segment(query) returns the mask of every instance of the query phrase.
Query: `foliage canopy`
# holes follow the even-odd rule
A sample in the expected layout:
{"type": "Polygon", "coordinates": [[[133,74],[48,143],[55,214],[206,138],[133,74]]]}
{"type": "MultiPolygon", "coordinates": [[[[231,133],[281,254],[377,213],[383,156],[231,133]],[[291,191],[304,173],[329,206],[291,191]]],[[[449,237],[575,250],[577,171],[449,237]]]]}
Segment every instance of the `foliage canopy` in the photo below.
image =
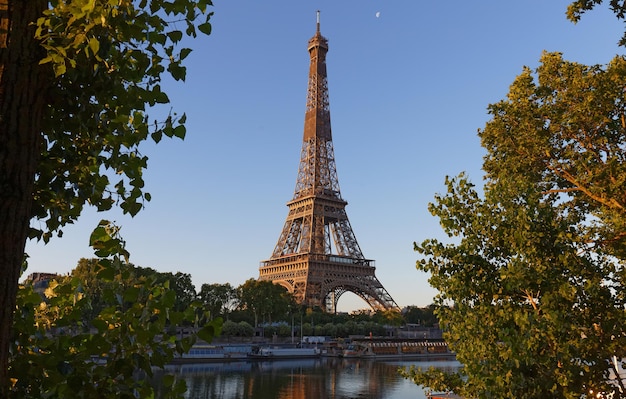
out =
{"type": "Polygon", "coordinates": [[[158,143],[163,136],[185,138],[185,116],[172,113],[161,121],[150,120],[146,112],[151,106],[170,103],[167,94],[162,91],[161,84],[166,73],[176,80],[185,80],[186,69],[182,63],[191,51],[190,47],[178,49],[185,35],[195,37],[198,31],[209,34],[211,30],[208,0],[178,0],[173,2],[162,0],[68,1],[52,1],[37,22],[36,39],[40,41],[47,54],[39,63],[53,67],[54,75],[45,94],[47,101],[43,131],[43,145],[35,182],[33,216],[45,222],[45,227],[34,230],[33,235],[48,240],[54,231],[78,218],[85,204],[91,204],[99,210],[107,210],[117,203],[125,213],[136,214],[150,195],[143,191],[144,183],[141,172],[147,167],[147,158],[139,150],[139,144],[149,138],[158,143]]]}
{"type": "Polygon", "coordinates": [[[74,0],[33,1],[0,0],[0,156],[0,312],[0,396],[6,396],[8,387],[8,350],[20,272],[23,265],[25,242],[29,236],[48,241],[55,232],[60,236],[63,226],[76,220],[87,203],[105,211],[117,204],[125,213],[135,215],[151,197],[144,189],[143,173],[148,159],[139,150],[139,144],[148,139],[159,142],[163,136],[184,138],[186,115],[179,116],[172,112],[158,120],[149,120],[147,112],[151,107],[169,104],[169,98],[161,88],[162,79],[185,80],[185,68],[182,63],[192,50],[180,47],[184,37],[210,33],[210,0],[74,0]]]}
{"type": "MultiPolygon", "coordinates": [[[[35,398],[118,397],[123,398],[154,397],[155,389],[150,380],[156,367],[162,369],[177,355],[188,351],[196,340],[196,335],[180,337],[176,327],[184,324],[193,325],[201,308],[201,302],[191,302],[183,309],[177,309],[177,292],[156,273],[137,273],[135,268],[126,263],[124,245],[115,226],[103,220],[90,239],[100,256],[88,262],[81,262],[81,268],[76,275],[54,280],[46,290],[44,298],[29,286],[20,289],[17,300],[19,312],[11,341],[11,396],[22,398],[35,398]]],[[[185,382],[167,374],[162,381],[166,398],[179,398],[185,391],[185,382]]],[[[220,332],[222,319],[215,319],[198,329],[197,336],[207,341],[220,332]]]]}
{"type": "Polygon", "coordinates": [[[536,72],[526,68],[511,86],[507,98],[489,107],[492,119],[479,134],[487,152],[483,166],[487,176],[482,197],[464,174],[446,181],[448,189],[446,195],[437,195],[429,209],[440,221],[444,231],[458,242],[450,245],[430,239],[415,247],[424,257],[417,265],[418,269],[431,273],[430,284],[439,291],[436,301],[438,313],[448,343],[464,366],[459,377],[445,377],[433,370],[425,374],[413,370],[407,374],[417,382],[452,390],[467,397],[528,398],[579,398],[592,391],[619,394],[618,385],[609,382],[614,359],[621,360],[626,339],[623,328],[626,323],[624,285],[626,171],[624,165],[626,154],[626,127],[623,120],[625,112],[626,60],[617,56],[606,68],[586,66],[566,61],[557,53],[545,53],[536,72]]]}
{"type": "MultiPolygon", "coordinates": [[[[425,257],[417,263],[417,268],[431,273],[430,283],[440,291],[436,298],[437,312],[449,344],[463,365],[459,373],[449,375],[433,368],[427,371],[412,368],[403,374],[419,384],[438,390],[452,390],[466,397],[507,398],[542,398],[625,397],[624,381],[615,377],[620,367],[624,367],[625,322],[626,198],[626,125],[625,114],[626,60],[618,56],[607,67],[587,66],[563,60],[560,53],[545,53],[536,71],[526,68],[511,86],[506,99],[488,107],[492,118],[478,135],[487,151],[483,165],[486,181],[481,195],[465,175],[446,180],[447,194],[437,196],[428,209],[439,218],[444,230],[456,243],[446,244],[433,239],[414,246],[425,257]]],[[[603,0],[577,0],[568,5],[567,17],[575,22],[603,0]]],[[[621,21],[626,18],[626,6],[623,1],[609,0],[609,7],[621,21]]],[[[619,43],[626,46],[626,34],[619,43]]]]}
{"type": "Polygon", "coordinates": [[[287,313],[292,305],[296,305],[292,294],[289,293],[286,288],[274,283],[270,281],[263,281],[252,279],[247,279],[238,289],[239,303],[242,308],[251,310],[254,315],[254,323],[257,328],[259,316],[266,318],[267,321],[271,323],[272,319],[276,319],[276,317],[287,313]]]}

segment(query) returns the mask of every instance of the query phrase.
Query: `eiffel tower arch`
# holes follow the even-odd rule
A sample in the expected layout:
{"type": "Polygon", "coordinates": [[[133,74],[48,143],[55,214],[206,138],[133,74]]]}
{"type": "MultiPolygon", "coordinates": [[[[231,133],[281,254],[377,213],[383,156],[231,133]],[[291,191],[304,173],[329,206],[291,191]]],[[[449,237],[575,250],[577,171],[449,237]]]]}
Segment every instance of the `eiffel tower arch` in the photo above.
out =
{"type": "Polygon", "coordinates": [[[330,312],[336,312],[338,300],[345,292],[351,292],[360,297],[374,310],[399,310],[398,306],[375,275],[375,261],[365,258],[357,242],[345,210],[347,202],[341,197],[335,164],[331,130],[326,65],[326,55],[328,51],[328,41],[320,34],[320,24],[318,11],[316,33],[308,42],[310,64],[303,140],[294,196],[287,204],[289,211],[283,228],[270,259],[261,262],[259,280],[268,280],[286,287],[301,304],[312,307],[317,306],[330,312]]]}

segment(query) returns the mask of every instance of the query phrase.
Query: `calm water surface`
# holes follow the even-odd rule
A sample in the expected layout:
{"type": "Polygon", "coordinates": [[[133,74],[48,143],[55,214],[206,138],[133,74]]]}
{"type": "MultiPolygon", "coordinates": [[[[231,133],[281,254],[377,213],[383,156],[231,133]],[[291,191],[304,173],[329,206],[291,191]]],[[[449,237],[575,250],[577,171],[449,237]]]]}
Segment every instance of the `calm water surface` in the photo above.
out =
{"type": "Polygon", "coordinates": [[[386,362],[356,359],[322,358],[312,359],[220,363],[190,364],[171,367],[175,373],[186,380],[188,389],[187,398],[216,399],[344,399],[350,398],[369,399],[424,399],[425,395],[422,388],[403,378],[398,373],[399,368],[414,365],[424,368],[435,366],[453,371],[460,366],[458,362],[451,360],[407,361],[386,362]]]}

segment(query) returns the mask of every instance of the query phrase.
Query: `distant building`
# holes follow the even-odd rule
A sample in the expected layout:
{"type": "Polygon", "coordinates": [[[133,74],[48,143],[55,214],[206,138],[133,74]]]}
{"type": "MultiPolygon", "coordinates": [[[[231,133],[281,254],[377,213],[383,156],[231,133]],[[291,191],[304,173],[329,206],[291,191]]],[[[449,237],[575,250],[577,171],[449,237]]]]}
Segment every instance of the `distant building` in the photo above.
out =
{"type": "Polygon", "coordinates": [[[25,284],[29,284],[32,285],[34,291],[38,293],[43,296],[44,292],[48,287],[50,281],[61,276],[54,273],[35,272],[30,274],[25,280],[25,284]]]}

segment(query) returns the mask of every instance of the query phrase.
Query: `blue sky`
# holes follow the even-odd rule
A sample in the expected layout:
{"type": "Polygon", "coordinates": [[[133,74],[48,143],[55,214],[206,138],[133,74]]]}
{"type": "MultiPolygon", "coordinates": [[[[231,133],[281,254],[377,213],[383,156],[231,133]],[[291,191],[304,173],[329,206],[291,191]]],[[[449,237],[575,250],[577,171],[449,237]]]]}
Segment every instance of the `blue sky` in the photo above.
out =
{"type": "MultiPolygon", "coordinates": [[[[203,283],[230,283],[235,286],[258,276],[259,262],[270,257],[288,212],[286,204],[293,196],[301,146],[309,62],[307,41],[315,32],[316,9],[321,11],[321,33],[330,41],[327,62],[333,139],[339,182],[350,221],[365,257],[376,260],[376,275],[399,306],[431,304],[435,292],[427,283],[428,276],[415,270],[413,243],[429,238],[445,238],[437,220],[428,213],[427,206],[436,193],[444,192],[444,178],[466,171],[475,183],[481,184],[483,151],[476,134],[488,119],[487,106],[505,97],[509,86],[525,65],[535,68],[543,50],[562,52],[566,59],[587,64],[604,64],[622,51],[616,44],[625,27],[604,7],[591,11],[576,25],[565,19],[568,1],[546,0],[513,1],[325,0],[298,1],[214,0],[213,33],[185,44],[195,50],[187,57],[187,82],[163,84],[175,112],[188,114],[187,139],[144,145],[142,152],[150,157],[145,184],[153,199],[135,219],[117,212],[97,213],[89,209],[76,224],[65,228],[63,237],[45,245],[31,241],[27,246],[31,271],[68,273],[81,257],[92,257],[88,235],[102,217],[120,223],[134,264],[163,271],[190,273],[198,290],[203,283]]],[[[339,299],[339,310],[365,308],[367,304],[349,292],[339,299]]]]}

